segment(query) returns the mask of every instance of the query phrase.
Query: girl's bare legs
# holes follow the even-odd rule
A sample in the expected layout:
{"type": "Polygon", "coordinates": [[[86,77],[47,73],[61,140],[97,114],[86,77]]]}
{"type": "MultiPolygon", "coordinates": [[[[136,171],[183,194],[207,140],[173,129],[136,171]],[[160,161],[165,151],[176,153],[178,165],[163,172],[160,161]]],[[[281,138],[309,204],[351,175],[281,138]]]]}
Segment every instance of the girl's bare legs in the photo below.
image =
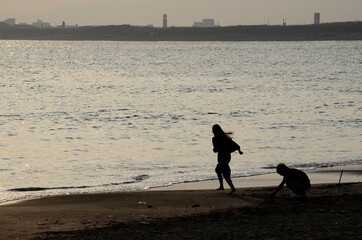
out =
{"type": "Polygon", "coordinates": [[[220,187],[216,190],[224,190],[223,183],[223,178],[221,173],[217,173],[218,178],[220,185],[220,187]]]}
{"type": "Polygon", "coordinates": [[[223,179],[222,174],[220,168],[220,167],[218,164],[215,170],[215,171],[217,174],[220,185],[221,186],[217,189],[215,190],[224,190],[223,183],[223,179]]]}
{"type": "Polygon", "coordinates": [[[225,171],[223,175],[225,179],[229,186],[230,186],[231,190],[230,194],[231,194],[236,191],[236,190],[232,182],[231,177],[231,172],[229,171],[225,171]]]}

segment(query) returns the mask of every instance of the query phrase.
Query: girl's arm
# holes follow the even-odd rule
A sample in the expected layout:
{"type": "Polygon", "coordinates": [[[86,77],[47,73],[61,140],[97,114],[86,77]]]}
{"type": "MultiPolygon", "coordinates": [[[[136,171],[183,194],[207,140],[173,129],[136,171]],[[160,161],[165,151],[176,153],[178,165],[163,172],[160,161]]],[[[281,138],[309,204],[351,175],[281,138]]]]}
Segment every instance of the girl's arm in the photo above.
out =
{"type": "Polygon", "coordinates": [[[215,138],[212,138],[213,148],[213,152],[217,153],[218,151],[218,150],[215,138]]]}
{"type": "Polygon", "coordinates": [[[240,146],[234,141],[232,141],[232,143],[234,146],[234,150],[235,152],[235,148],[239,153],[241,155],[244,153],[240,150],[240,146]]]}

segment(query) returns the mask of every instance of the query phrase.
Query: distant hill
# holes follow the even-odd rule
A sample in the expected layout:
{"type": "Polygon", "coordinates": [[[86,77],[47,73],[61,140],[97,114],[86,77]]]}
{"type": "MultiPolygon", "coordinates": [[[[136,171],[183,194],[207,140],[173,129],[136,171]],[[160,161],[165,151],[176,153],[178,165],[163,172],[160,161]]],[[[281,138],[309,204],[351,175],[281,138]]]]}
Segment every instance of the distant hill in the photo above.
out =
{"type": "Polygon", "coordinates": [[[309,41],[332,40],[362,40],[362,22],[342,22],[340,23],[329,23],[314,25],[273,26],[267,25],[243,26],[214,27],[210,28],[184,27],[157,28],[151,27],[142,27],[126,25],[112,26],[87,26],[75,28],[55,28],[41,29],[30,27],[12,27],[0,26],[0,39],[33,40],[101,40],[124,41],[309,41]]]}

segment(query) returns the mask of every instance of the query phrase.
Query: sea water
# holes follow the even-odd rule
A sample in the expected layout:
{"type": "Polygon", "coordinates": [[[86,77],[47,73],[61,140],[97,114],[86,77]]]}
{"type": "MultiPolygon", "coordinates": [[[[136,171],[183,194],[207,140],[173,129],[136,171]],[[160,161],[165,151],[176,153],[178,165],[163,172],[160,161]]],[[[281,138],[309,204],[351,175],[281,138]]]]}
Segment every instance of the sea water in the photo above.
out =
{"type": "Polygon", "coordinates": [[[240,145],[245,155],[233,154],[231,164],[233,178],[275,172],[274,167],[281,162],[303,170],[336,165],[362,164],[362,88],[362,41],[296,42],[128,42],[54,41],[0,41],[0,202],[51,195],[91,192],[134,191],[180,183],[215,179],[216,154],[212,150],[212,125],[218,122],[225,131],[234,131],[233,139],[240,145]]]}

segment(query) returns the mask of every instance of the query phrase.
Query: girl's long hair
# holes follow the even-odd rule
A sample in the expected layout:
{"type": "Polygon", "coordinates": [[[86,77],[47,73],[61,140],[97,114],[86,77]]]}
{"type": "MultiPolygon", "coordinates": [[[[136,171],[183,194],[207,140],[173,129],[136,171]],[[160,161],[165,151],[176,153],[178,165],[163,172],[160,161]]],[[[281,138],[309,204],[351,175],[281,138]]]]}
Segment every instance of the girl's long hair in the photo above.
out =
{"type": "Polygon", "coordinates": [[[215,124],[214,126],[213,124],[212,130],[215,136],[221,137],[225,137],[231,139],[232,139],[231,134],[232,136],[233,132],[224,132],[221,127],[217,124],[215,124]]]}

